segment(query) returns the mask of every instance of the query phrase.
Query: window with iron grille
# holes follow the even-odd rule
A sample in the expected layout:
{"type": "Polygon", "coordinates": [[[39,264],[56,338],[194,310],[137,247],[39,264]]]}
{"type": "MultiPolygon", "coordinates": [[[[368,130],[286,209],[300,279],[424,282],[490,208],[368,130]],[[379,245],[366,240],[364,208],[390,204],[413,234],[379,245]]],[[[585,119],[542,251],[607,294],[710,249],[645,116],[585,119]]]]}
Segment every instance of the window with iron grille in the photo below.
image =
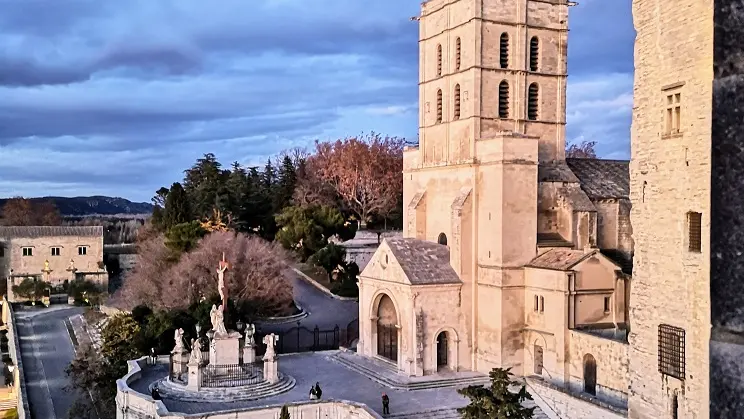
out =
{"type": "Polygon", "coordinates": [[[437,117],[436,121],[437,123],[441,123],[442,122],[443,114],[443,98],[442,91],[441,89],[437,91],[437,117]]]}
{"type": "Polygon", "coordinates": [[[658,368],[661,373],[684,381],[685,373],[685,333],[684,329],[668,325],[662,324],[658,330],[658,368]]]}
{"type": "Polygon", "coordinates": [[[459,119],[460,117],[460,86],[458,83],[455,87],[454,96],[454,119],[459,119]]]}
{"type": "Polygon", "coordinates": [[[506,33],[502,33],[500,39],[500,67],[503,69],[508,68],[509,60],[509,35],[506,33]]]}
{"type": "Polygon", "coordinates": [[[695,212],[688,212],[687,216],[688,226],[688,248],[690,252],[701,252],[702,248],[702,239],[701,234],[702,224],[702,214],[695,212]]]}
{"type": "Polygon", "coordinates": [[[528,119],[533,121],[538,119],[539,113],[539,88],[537,83],[531,83],[528,89],[528,119]]]}
{"type": "Polygon", "coordinates": [[[455,65],[456,71],[459,71],[461,66],[461,39],[458,37],[455,42],[456,56],[456,61],[455,65]]]}
{"type": "Polygon", "coordinates": [[[442,47],[440,43],[438,46],[437,44],[437,76],[441,76],[442,74],[442,47]]]}
{"type": "Polygon", "coordinates": [[[536,36],[531,38],[530,43],[530,58],[529,63],[530,67],[530,71],[538,71],[539,57],[539,41],[536,36]]]}
{"type": "Polygon", "coordinates": [[[499,88],[499,107],[498,111],[499,115],[499,118],[509,118],[509,86],[508,82],[504,80],[500,83],[499,88]]]}

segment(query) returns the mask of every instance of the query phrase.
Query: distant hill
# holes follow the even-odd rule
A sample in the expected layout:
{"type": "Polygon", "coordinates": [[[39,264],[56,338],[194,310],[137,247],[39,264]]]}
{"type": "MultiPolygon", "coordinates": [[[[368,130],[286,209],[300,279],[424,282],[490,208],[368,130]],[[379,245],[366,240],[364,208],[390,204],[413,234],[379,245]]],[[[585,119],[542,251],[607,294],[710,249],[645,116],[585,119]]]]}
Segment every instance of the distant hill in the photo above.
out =
{"type": "MultiPolygon", "coordinates": [[[[75,197],[51,197],[28,198],[32,201],[37,202],[52,200],[62,215],[66,217],[73,216],[104,215],[120,215],[151,214],[153,210],[153,204],[142,202],[132,202],[123,198],[103,196],[75,197]]],[[[0,207],[2,207],[8,199],[0,199],[0,207]]]]}

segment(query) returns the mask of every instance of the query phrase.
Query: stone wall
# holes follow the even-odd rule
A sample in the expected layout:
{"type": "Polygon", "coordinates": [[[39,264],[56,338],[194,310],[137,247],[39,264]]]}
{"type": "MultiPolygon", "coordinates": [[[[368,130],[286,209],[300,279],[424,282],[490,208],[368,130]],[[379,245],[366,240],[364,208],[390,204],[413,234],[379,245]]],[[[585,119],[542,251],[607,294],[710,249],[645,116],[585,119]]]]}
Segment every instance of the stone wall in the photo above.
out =
{"type": "Polygon", "coordinates": [[[627,402],[628,374],[628,357],[629,345],[620,341],[614,340],[593,335],[589,333],[572,330],[570,336],[569,374],[570,378],[569,387],[573,392],[579,393],[583,391],[583,364],[585,356],[590,355],[596,360],[597,371],[596,378],[596,398],[616,406],[625,406],[627,402]]]}
{"type": "Polygon", "coordinates": [[[31,419],[26,386],[23,364],[20,352],[20,346],[18,338],[14,315],[12,307],[6,298],[3,296],[2,305],[2,317],[3,321],[7,327],[7,333],[9,349],[9,354],[14,365],[16,365],[14,385],[15,391],[18,396],[17,406],[18,418],[23,419],[31,419]]]}
{"type": "MultiPolygon", "coordinates": [[[[186,414],[168,411],[163,402],[154,400],[149,396],[135,391],[129,387],[130,383],[140,378],[142,369],[146,367],[147,357],[143,357],[137,360],[129,361],[129,373],[117,381],[117,393],[116,397],[117,413],[116,419],[177,419],[181,418],[218,419],[278,419],[282,406],[278,405],[266,407],[226,410],[215,412],[192,414],[186,414]]],[[[328,400],[287,403],[291,418],[314,419],[383,419],[379,415],[363,404],[349,401],[326,399],[328,400]]]]}
{"type": "Polygon", "coordinates": [[[527,390],[535,398],[540,400],[536,401],[549,416],[570,419],[623,419],[627,417],[625,411],[582,395],[572,393],[538,378],[527,378],[527,390]]]}

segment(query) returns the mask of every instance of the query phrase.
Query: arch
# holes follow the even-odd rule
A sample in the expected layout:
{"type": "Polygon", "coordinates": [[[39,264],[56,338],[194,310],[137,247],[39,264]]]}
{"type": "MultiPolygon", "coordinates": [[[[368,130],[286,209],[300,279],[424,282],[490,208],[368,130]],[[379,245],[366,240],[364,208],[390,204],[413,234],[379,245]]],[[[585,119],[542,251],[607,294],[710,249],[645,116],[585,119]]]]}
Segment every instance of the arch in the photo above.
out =
{"type": "Polygon", "coordinates": [[[442,45],[438,43],[437,48],[437,76],[441,76],[442,74],[443,62],[442,63],[443,59],[442,45]]]}
{"type": "Polygon", "coordinates": [[[503,69],[508,68],[509,62],[509,34],[505,32],[500,35],[500,67],[503,69]]]}
{"type": "Polygon", "coordinates": [[[457,37],[455,41],[456,58],[455,63],[455,67],[456,71],[459,71],[461,67],[461,38],[457,37]]]}
{"type": "Polygon", "coordinates": [[[537,83],[530,83],[528,90],[528,106],[527,113],[528,119],[534,121],[538,119],[539,115],[539,87],[537,83]]]}
{"type": "Polygon", "coordinates": [[[438,371],[441,367],[445,367],[452,371],[458,371],[459,347],[459,336],[455,329],[451,327],[446,326],[440,328],[432,335],[430,343],[431,352],[432,356],[431,361],[438,371]],[[446,338],[447,361],[446,365],[439,365],[439,343],[441,337],[446,338]]]}
{"type": "Polygon", "coordinates": [[[444,367],[448,367],[449,365],[448,356],[449,358],[449,339],[447,331],[442,331],[437,335],[436,340],[436,363],[437,369],[444,367]]]}
{"type": "Polygon", "coordinates": [[[443,119],[443,96],[442,91],[440,88],[437,92],[437,112],[436,121],[437,123],[441,123],[443,119]]]}
{"type": "Polygon", "coordinates": [[[542,375],[544,362],[544,347],[535,343],[533,348],[534,348],[533,356],[534,356],[533,364],[534,368],[534,373],[537,375],[542,375]]]}
{"type": "Polygon", "coordinates": [[[529,65],[530,71],[538,71],[539,65],[539,40],[537,36],[533,36],[530,40],[529,59],[529,65]]]}
{"type": "Polygon", "coordinates": [[[446,234],[442,232],[442,233],[439,234],[437,241],[438,244],[445,245],[446,247],[447,243],[447,238],[446,234]]]}
{"type": "Polygon", "coordinates": [[[502,80],[499,85],[498,96],[498,112],[499,118],[509,118],[509,84],[506,80],[502,80]]]}
{"type": "Polygon", "coordinates": [[[461,91],[459,83],[455,85],[454,94],[454,119],[456,120],[460,118],[460,101],[461,103],[460,96],[461,91]]]}
{"type": "Polygon", "coordinates": [[[584,391],[585,392],[594,396],[596,396],[596,390],[597,368],[596,361],[592,354],[586,354],[583,359],[583,369],[584,391]]]}
{"type": "Polygon", "coordinates": [[[370,318],[373,319],[372,326],[374,335],[373,339],[375,350],[374,354],[397,364],[399,358],[400,342],[400,332],[399,334],[401,312],[397,303],[393,298],[391,293],[385,290],[377,292],[372,299],[371,314],[370,318]]]}

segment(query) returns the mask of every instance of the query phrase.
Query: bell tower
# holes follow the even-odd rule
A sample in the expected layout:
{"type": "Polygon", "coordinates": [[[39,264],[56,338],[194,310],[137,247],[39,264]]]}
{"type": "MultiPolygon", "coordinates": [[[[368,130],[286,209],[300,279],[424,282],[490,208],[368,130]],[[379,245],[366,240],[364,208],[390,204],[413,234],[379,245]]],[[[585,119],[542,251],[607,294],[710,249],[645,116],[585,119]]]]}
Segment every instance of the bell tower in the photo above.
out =
{"type": "Polygon", "coordinates": [[[429,0],[423,4],[420,20],[420,161],[424,166],[458,164],[478,159],[477,141],[491,138],[499,132],[508,131],[539,138],[539,161],[543,163],[565,159],[565,124],[567,61],[568,2],[564,0],[429,0]]]}

